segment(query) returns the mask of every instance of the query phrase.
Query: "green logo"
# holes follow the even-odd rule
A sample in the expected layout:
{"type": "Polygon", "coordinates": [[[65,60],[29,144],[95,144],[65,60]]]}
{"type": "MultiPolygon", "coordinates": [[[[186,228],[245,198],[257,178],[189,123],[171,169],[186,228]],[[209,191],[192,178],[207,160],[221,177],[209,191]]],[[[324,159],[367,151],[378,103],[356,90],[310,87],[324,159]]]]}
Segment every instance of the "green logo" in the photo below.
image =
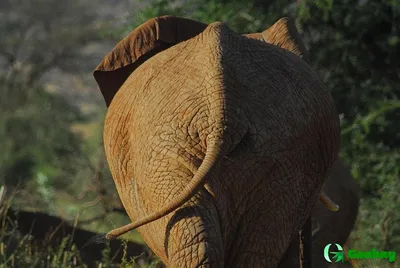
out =
{"type": "Polygon", "coordinates": [[[328,262],[332,262],[331,257],[330,259],[329,254],[330,253],[334,255],[332,258],[335,259],[335,262],[340,262],[338,261],[344,262],[344,254],[343,249],[341,246],[341,245],[335,243],[335,247],[336,246],[338,251],[336,252],[329,252],[330,247],[331,247],[332,244],[329,244],[325,246],[324,251],[324,257],[328,262]]]}
{"type": "MultiPolygon", "coordinates": [[[[347,258],[350,259],[386,259],[390,262],[393,263],[396,259],[396,252],[394,251],[378,251],[374,249],[373,249],[369,251],[357,251],[353,249],[349,249],[347,253],[347,258]]],[[[336,245],[337,251],[330,251],[331,244],[326,245],[324,249],[324,258],[329,262],[342,262],[343,264],[345,256],[344,251],[341,245],[334,243],[335,247],[336,245]],[[330,256],[331,253],[332,259],[330,256]]]]}

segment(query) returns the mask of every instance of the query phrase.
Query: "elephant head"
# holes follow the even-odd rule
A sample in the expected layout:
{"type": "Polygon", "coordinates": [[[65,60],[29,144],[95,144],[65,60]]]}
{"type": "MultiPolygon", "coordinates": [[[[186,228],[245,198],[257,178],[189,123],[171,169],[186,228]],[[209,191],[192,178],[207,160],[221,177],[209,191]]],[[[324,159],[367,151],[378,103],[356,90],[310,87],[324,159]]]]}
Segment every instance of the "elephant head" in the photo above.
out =
{"type": "Polygon", "coordinates": [[[288,20],[282,20],[268,32],[271,43],[249,36],[242,36],[232,31],[223,23],[216,22],[209,25],[177,17],[165,16],[149,20],[137,28],[108,54],[95,70],[94,75],[108,106],[104,130],[104,142],[108,163],[120,197],[127,212],[133,222],[108,234],[112,238],[136,227],[154,252],[168,265],[174,267],[276,267],[295,236],[308,217],[336,157],[339,145],[339,120],[331,97],[322,82],[306,62],[299,58],[304,47],[291,38],[281,44],[291,43],[290,47],[279,48],[281,39],[293,33],[288,20]]]}

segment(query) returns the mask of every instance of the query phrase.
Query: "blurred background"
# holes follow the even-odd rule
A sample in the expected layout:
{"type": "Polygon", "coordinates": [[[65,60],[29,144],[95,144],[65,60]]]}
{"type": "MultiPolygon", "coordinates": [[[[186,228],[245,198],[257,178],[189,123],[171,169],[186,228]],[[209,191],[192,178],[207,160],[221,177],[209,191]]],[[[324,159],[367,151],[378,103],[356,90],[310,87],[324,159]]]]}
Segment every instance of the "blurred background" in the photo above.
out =
{"type": "MultiPolygon", "coordinates": [[[[224,21],[238,33],[261,32],[284,15],[294,18],[311,57],[311,63],[331,91],[341,118],[342,140],[341,156],[362,188],[362,199],[356,226],[348,242],[350,248],[388,250],[400,250],[400,0],[286,0],[272,1],[250,0],[233,1],[215,0],[155,0],[151,1],[129,0],[0,0],[0,185],[7,185],[8,207],[15,211],[39,212],[59,218],[80,229],[100,233],[104,233],[129,222],[117,195],[105,158],[102,141],[102,131],[106,105],[91,73],[103,57],[120,40],[136,27],[151,17],[162,15],[176,15],[205,22],[224,21]]],[[[63,252],[74,248],[65,246],[56,258],[51,253],[54,248],[33,253],[18,243],[14,252],[7,257],[0,246],[0,267],[29,267],[34,262],[37,267],[70,267],[63,252]]],[[[6,246],[5,235],[16,230],[3,219],[0,244],[6,246]]],[[[144,243],[135,231],[121,237],[133,242],[144,243]]],[[[150,255],[148,265],[158,266],[150,255]]],[[[105,261],[103,267],[113,267],[105,261]]]]}

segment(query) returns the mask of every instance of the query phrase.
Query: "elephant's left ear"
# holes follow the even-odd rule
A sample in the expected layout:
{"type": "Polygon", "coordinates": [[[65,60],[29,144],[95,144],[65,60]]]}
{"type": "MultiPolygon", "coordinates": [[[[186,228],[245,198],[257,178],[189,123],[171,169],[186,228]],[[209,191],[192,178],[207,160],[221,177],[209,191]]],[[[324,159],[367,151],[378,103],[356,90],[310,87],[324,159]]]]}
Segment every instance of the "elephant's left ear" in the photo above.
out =
{"type": "Polygon", "coordinates": [[[295,54],[304,60],[304,61],[309,62],[309,55],[307,50],[297,29],[293,20],[287,17],[285,17],[280,19],[276,22],[270,27],[261,33],[246,34],[247,37],[254,39],[262,40],[273,45],[280,47],[289,51],[295,54]]]}
{"type": "Polygon", "coordinates": [[[109,106],[116,93],[132,72],[147,60],[156,54],[176,44],[189,39],[201,33],[207,26],[207,24],[183,18],[172,16],[163,16],[150,19],[135,29],[115,46],[113,50],[107,54],[96,68],[93,74],[97,82],[105,100],[107,107],[109,106]]]}

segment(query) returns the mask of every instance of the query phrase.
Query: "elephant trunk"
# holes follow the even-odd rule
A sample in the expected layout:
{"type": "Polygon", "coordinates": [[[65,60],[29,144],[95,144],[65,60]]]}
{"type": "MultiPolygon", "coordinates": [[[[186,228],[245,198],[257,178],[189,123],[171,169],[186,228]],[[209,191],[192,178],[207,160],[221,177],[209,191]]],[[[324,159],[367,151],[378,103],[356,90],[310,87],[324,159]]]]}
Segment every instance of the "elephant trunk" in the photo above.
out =
{"type": "Polygon", "coordinates": [[[185,203],[195,195],[201,187],[203,187],[207,179],[209,178],[219,161],[223,156],[223,152],[227,151],[222,149],[227,146],[224,143],[223,138],[211,138],[204,158],[196,173],[194,174],[193,178],[182,192],[172,202],[165,206],[160,209],[154,213],[142,219],[113,230],[107,233],[106,238],[109,239],[114,239],[132,230],[149,223],[159,219],[167,215],[177,209],[185,203]]]}

